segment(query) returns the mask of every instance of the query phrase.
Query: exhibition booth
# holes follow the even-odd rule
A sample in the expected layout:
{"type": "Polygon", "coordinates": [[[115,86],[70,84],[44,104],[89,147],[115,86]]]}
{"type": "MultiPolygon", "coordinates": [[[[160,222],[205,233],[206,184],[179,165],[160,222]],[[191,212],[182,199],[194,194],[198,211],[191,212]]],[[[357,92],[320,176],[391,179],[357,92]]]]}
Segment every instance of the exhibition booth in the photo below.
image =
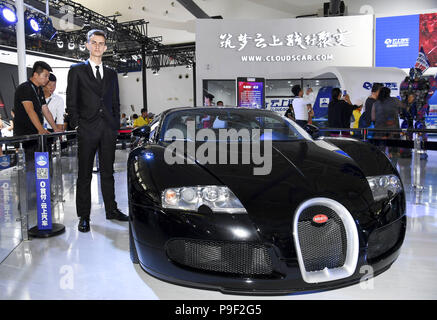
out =
{"type": "MultiPolygon", "coordinates": [[[[351,286],[354,296],[372,299],[373,294],[358,288],[369,279],[399,265],[380,288],[395,297],[389,283],[399,284],[394,291],[411,286],[415,280],[406,275],[397,283],[400,274],[414,271],[416,266],[410,264],[416,249],[407,242],[406,259],[400,253],[411,231],[419,238],[427,223],[435,225],[433,210],[437,207],[437,199],[426,176],[427,171],[437,181],[426,165],[433,166],[436,142],[417,139],[437,132],[414,131],[414,138],[395,138],[409,142],[401,147],[415,150],[413,156],[402,158],[386,145],[369,142],[365,133],[359,132],[360,139],[342,139],[342,134],[321,126],[318,137],[283,116],[294,97],[290,89],[297,84],[310,93],[316,124],[326,122],[332,89],[339,88],[350,96],[352,103],[366,100],[374,83],[381,83],[389,89],[392,97],[401,98],[401,85],[424,51],[430,88],[426,124],[429,129],[437,128],[437,24],[437,12],[392,17],[376,17],[372,14],[348,16],[286,19],[196,19],[195,61],[173,67],[159,67],[151,47],[135,53],[135,68],[118,70],[121,112],[129,117],[144,108],[156,115],[150,125],[135,130],[115,153],[114,177],[118,206],[129,216],[129,221],[106,221],[104,200],[100,193],[101,182],[98,155],[93,172],[91,232],[87,234],[78,229],[76,212],[78,149],[74,131],[55,135],[59,142],[48,146],[43,135],[0,138],[5,153],[0,162],[0,267],[5,260],[8,269],[4,278],[7,298],[117,298],[117,293],[130,300],[137,294],[150,299],[195,293],[199,297],[223,298],[223,294],[264,295],[308,292],[317,295],[321,291],[351,286]],[[220,129],[257,131],[259,142],[250,136],[251,149],[232,149],[231,144],[246,142],[241,136],[214,137],[220,129]],[[37,154],[35,168],[25,165],[22,143],[38,139],[45,154],[37,154]],[[252,174],[260,163],[233,163],[232,154],[247,155],[248,150],[256,160],[265,159],[270,171],[264,175],[252,174]],[[215,156],[219,161],[202,163],[190,148],[203,141],[204,159],[215,156]],[[220,157],[221,149],[209,149],[209,141],[224,142],[227,157],[220,157]],[[62,276],[41,284],[39,279],[48,273],[62,276]],[[253,155],[253,144],[264,147],[264,154],[253,155]],[[220,295],[203,295],[203,288],[221,291],[220,295]],[[181,136],[167,136],[168,131],[182,127],[181,136]],[[63,229],[58,233],[50,234],[52,222],[63,229]],[[408,225],[406,217],[415,219],[430,218],[408,225]],[[180,154],[176,142],[187,143],[180,154]],[[151,68],[146,67],[146,50],[150,56],[151,68]],[[420,158],[429,146],[429,160],[420,158]],[[168,157],[175,155],[174,163],[169,164],[168,157]],[[225,108],[215,108],[220,100],[225,108]],[[169,155],[168,145],[176,147],[169,155]],[[269,159],[266,146],[272,147],[269,159]],[[425,203],[424,208],[413,207],[425,203]]],[[[0,112],[3,119],[10,119],[17,82],[17,54],[14,48],[0,46],[0,72],[6,75],[0,86],[0,112]]],[[[37,60],[47,61],[58,78],[57,93],[65,99],[69,66],[82,60],[27,51],[27,69],[37,60]]],[[[433,284],[423,282],[426,297],[437,296],[433,284]]],[[[431,252],[436,247],[428,243],[425,248],[431,252]]],[[[426,261],[431,254],[425,253],[419,258],[426,261]]],[[[430,236],[437,235],[435,228],[431,226],[430,236]]]]}

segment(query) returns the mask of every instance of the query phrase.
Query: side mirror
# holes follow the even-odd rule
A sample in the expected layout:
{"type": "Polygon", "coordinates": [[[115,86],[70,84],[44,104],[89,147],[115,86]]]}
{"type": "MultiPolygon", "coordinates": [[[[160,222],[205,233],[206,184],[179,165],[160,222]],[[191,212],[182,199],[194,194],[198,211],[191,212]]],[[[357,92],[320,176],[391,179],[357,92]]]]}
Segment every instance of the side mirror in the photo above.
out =
{"type": "Polygon", "coordinates": [[[314,125],[310,124],[306,124],[304,128],[307,133],[310,134],[313,139],[316,139],[320,137],[320,131],[318,127],[314,125]]]}
{"type": "Polygon", "coordinates": [[[139,127],[132,130],[132,136],[134,136],[140,138],[144,137],[145,138],[149,138],[150,132],[150,126],[146,125],[145,126],[139,127]]]}

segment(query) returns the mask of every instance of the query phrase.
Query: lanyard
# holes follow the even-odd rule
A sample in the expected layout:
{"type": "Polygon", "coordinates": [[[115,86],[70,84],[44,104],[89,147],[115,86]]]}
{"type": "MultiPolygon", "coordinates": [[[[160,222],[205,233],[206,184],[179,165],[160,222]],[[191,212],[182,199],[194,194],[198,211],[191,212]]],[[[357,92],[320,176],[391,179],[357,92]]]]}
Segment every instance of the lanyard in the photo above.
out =
{"type": "Polygon", "coordinates": [[[34,92],[37,98],[37,100],[41,109],[42,109],[42,104],[40,98],[40,97],[37,92],[35,88],[35,85],[31,82],[33,81],[29,81],[34,92]]]}

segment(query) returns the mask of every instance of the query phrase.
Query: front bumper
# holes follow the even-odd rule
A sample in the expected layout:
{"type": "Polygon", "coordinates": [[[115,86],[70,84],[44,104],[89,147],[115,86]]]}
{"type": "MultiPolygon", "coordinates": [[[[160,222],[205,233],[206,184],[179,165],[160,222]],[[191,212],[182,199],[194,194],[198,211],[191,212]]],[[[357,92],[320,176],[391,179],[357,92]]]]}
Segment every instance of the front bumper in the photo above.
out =
{"type": "MultiPolygon", "coordinates": [[[[360,242],[358,260],[354,273],[349,277],[333,281],[317,283],[306,283],[302,277],[293,241],[291,224],[275,233],[265,232],[263,227],[255,224],[248,215],[205,215],[167,211],[154,207],[148,207],[131,204],[130,219],[135,245],[141,266],[145,271],[158,278],[173,283],[193,287],[217,290],[227,293],[250,294],[286,294],[294,292],[317,291],[329,290],[355,284],[366,278],[380,274],[389,268],[399,255],[406,228],[406,216],[397,218],[371,231],[371,233],[394,224],[400,225],[400,230],[394,245],[387,250],[369,260],[369,233],[357,226],[360,233],[360,242]],[[237,246],[238,250],[242,250],[239,244],[251,244],[250,251],[261,253],[255,258],[254,253],[247,254],[241,253],[234,256],[219,256],[215,263],[225,263],[227,272],[220,272],[220,266],[202,265],[186,262],[194,260],[198,264],[202,259],[202,254],[211,254],[215,247],[220,244],[237,246]],[[192,259],[177,259],[169,249],[176,241],[204,245],[204,253],[191,249],[192,259]],[[257,268],[253,267],[254,260],[259,264],[257,268]],[[261,265],[267,261],[269,266],[261,265]],[[244,264],[251,265],[244,268],[244,264]],[[234,263],[229,261],[235,259],[234,263]]],[[[173,246],[173,252],[186,253],[184,247],[173,246]]]]}

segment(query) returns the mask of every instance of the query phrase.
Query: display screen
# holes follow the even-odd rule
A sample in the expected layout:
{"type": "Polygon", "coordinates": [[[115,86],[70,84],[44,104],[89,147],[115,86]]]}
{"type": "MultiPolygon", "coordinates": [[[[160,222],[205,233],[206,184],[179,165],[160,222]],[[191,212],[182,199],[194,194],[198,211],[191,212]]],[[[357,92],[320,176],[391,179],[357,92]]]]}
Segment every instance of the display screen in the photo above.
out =
{"type": "Polygon", "coordinates": [[[430,62],[430,67],[437,67],[437,13],[429,13],[431,14],[410,15],[379,18],[376,19],[375,56],[375,67],[388,67],[409,68],[414,67],[421,47],[430,62]]]}
{"type": "Polygon", "coordinates": [[[251,79],[243,78],[244,79],[239,78],[237,81],[238,91],[238,107],[261,108],[265,108],[265,83],[264,79],[258,79],[260,78],[253,79],[256,81],[247,81],[251,79]]]}

